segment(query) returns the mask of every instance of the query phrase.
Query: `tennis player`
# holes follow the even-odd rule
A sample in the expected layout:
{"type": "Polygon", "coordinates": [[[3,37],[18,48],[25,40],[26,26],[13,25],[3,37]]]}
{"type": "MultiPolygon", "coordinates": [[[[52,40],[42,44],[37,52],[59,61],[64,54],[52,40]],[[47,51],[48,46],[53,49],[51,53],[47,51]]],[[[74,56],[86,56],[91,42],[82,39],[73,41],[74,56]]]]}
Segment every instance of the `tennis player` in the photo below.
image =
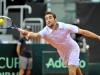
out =
{"type": "Polygon", "coordinates": [[[36,33],[34,32],[29,32],[25,30],[18,28],[18,31],[22,33],[26,38],[35,39],[33,38],[38,38],[42,37],[43,38],[50,44],[57,49],[57,51],[61,58],[64,64],[68,67],[69,75],[83,75],[79,67],[79,61],[80,49],[77,43],[71,38],[70,33],[75,33],[83,35],[87,37],[96,39],[100,40],[100,36],[92,32],[87,30],[81,29],[78,27],[71,24],[69,24],[61,22],[57,22],[56,17],[56,15],[54,13],[50,12],[46,12],[45,17],[46,26],[40,31],[36,33]]]}

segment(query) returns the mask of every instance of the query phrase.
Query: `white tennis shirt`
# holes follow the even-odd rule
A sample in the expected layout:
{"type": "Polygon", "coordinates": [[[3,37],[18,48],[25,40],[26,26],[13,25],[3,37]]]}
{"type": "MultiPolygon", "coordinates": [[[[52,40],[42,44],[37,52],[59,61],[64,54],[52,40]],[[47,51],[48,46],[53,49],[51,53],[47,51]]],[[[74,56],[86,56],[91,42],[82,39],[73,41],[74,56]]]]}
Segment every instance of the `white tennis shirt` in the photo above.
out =
{"type": "Polygon", "coordinates": [[[58,24],[58,28],[55,30],[53,30],[47,26],[44,27],[44,29],[42,29],[39,33],[47,42],[57,49],[57,51],[59,54],[61,58],[65,60],[65,57],[67,59],[68,58],[71,51],[76,50],[80,51],[78,44],[74,41],[70,35],[70,33],[78,33],[78,27],[70,24],[68,24],[61,22],[57,22],[58,24]]]}

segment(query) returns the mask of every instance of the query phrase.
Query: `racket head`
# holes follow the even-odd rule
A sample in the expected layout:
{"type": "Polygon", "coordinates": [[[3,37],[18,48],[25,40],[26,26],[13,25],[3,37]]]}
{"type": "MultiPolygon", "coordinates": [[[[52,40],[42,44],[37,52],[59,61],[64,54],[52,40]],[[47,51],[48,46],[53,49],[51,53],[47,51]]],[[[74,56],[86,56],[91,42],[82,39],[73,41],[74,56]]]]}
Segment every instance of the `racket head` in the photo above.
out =
{"type": "Polygon", "coordinates": [[[4,16],[0,16],[0,18],[4,20],[4,24],[2,25],[0,25],[0,29],[6,29],[11,27],[12,25],[12,21],[10,17],[4,16]]]}

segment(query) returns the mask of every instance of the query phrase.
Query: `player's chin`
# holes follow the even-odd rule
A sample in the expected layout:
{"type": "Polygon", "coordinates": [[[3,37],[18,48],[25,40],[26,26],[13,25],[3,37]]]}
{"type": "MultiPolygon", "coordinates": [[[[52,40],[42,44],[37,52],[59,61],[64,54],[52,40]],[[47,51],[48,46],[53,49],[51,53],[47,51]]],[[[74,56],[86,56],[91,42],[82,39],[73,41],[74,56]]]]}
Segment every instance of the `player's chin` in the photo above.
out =
{"type": "Polygon", "coordinates": [[[49,24],[46,26],[50,27],[53,25],[49,24]]]}

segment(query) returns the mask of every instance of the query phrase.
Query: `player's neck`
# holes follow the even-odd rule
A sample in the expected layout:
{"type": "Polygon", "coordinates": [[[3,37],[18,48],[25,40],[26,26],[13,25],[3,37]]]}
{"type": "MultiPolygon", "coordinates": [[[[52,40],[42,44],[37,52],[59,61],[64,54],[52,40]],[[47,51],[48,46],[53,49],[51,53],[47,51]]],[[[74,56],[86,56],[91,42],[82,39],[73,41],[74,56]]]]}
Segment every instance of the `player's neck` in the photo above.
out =
{"type": "Polygon", "coordinates": [[[52,27],[53,30],[56,30],[58,28],[58,24],[56,22],[52,27]]]}

